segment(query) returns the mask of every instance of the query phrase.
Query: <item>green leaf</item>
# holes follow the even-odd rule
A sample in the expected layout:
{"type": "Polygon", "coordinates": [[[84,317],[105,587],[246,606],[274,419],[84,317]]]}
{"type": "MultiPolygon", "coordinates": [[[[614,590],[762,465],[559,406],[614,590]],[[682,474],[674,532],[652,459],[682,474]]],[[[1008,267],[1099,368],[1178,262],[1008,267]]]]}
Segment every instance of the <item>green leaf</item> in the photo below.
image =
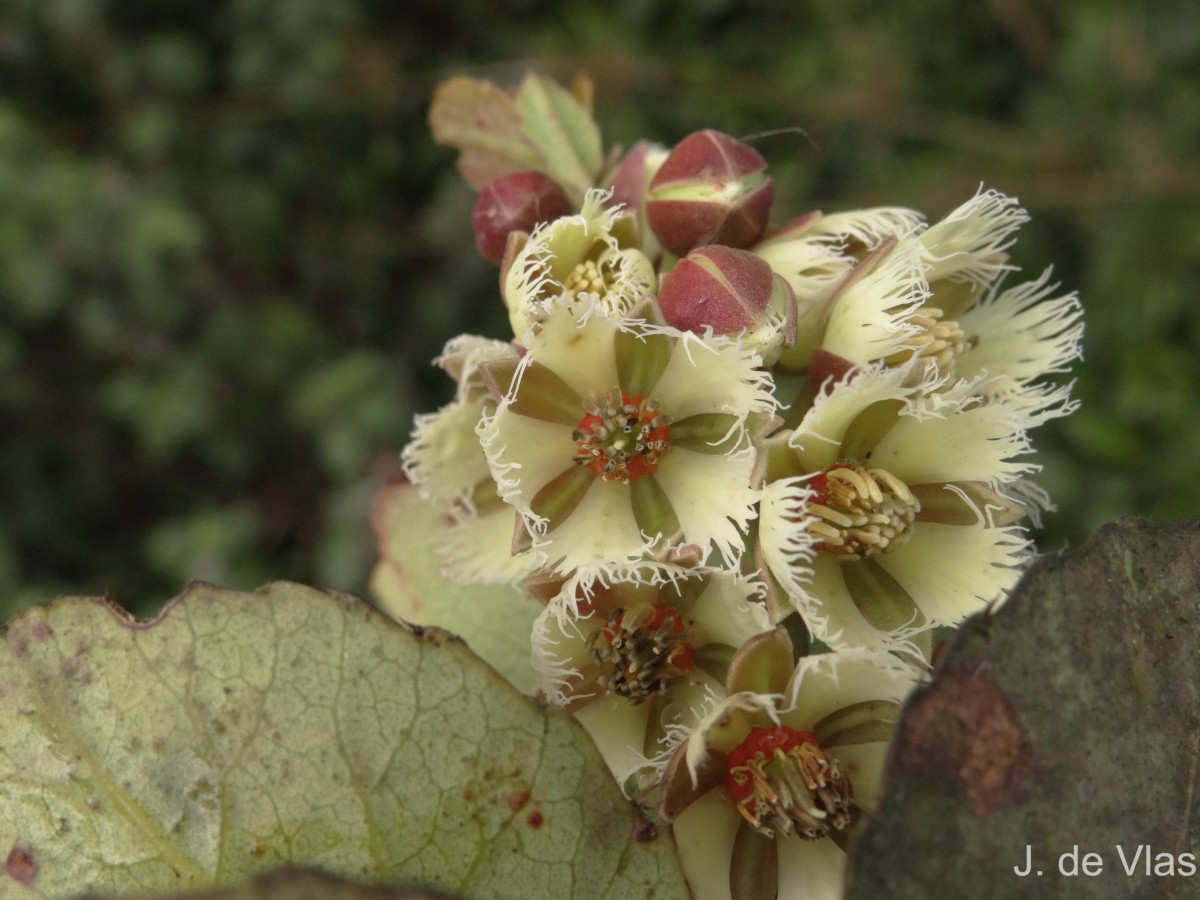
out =
{"type": "Polygon", "coordinates": [[[318,868],[365,883],[412,882],[477,897],[687,897],[668,836],[638,841],[639,816],[619,791],[587,735],[564,712],[540,707],[508,686],[461,643],[438,629],[405,628],[354,598],[281,582],[247,594],[195,583],[153,622],[141,623],[99,599],[67,598],[24,612],[9,625],[0,660],[0,851],[8,853],[0,897],[67,897],[87,890],[120,893],[193,889],[225,885],[284,864],[318,868]]]}
{"type": "Polygon", "coordinates": [[[531,72],[523,81],[517,93],[516,104],[522,115],[528,140],[539,149],[546,162],[545,172],[560,184],[573,202],[580,203],[587,188],[592,187],[603,162],[601,136],[590,111],[569,92],[549,78],[531,72]]]}
{"type": "MultiPolygon", "coordinates": [[[[436,890],[404,885],[365,885],[312,869],[286,868],[266,873],[235,885],[204,892],[138,894],[133,900],[228,900],[459,900],[458,896],[436,890]]],[[[87,894],[80,900],[116,900],[117,895],[87,894]]],[[[131,900],[130,895],[122,894],[122,900],[131,900]]]]}
{"type": "Polygon", "coordinates": [[[508,584],[461,584],[442,574],[446,563],[438,553],[439,508],[423,500],[414,486],[403,482],[389,485],[379,494],[372,522],[379,541],[381,558],[371,577],[371,591],[383,609],[393,616],[414,624],[437,626],[463,638],[471,648],[518,689],[531,690],[535,677],[529,661],[531,627],[541,607],[522,592],[508,584]]]}
{"type": "Polygon", "coordinates": [[[478,191],[496,177],[528,170],[547,171],[539,149],[529,139],[521,113],[509,95],[491,82],[459,76],[442,83],[435,92],[429,114],[429,123],[435,142],[459,149],[458,168],[466,181],[478,191]]]}

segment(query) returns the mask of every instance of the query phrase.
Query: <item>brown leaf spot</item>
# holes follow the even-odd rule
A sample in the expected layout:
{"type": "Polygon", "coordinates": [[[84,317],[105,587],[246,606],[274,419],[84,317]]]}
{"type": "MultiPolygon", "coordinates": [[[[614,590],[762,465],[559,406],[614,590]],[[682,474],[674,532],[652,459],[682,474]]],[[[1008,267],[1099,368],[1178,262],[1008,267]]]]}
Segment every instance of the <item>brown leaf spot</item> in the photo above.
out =
{"type": "Polygon", "coordinates": [[[33,623],[30,632],[32,638],[37,641],[43,641],[53,636],[54,632],[47,622],[43,620],[38,620],[33,623]]]}
{"type": "Polygon", "coordinates": [[[529,813],[526,819],[528,826],[532,829],[536,830],[541,828],[544,823],[544,816],[540,810],[535,809],[529,813]]]}
{"type": "Polygon", "coordinates": [[[508,806],[513,812],[517,812],[524,808],[530,798],[530,791],[522,789],[511,791],[506,795],[505,800],[508,806]]]}
{"type": "Polygon", "coordinates": [[[961,785],[969,809],[976,817],[985,817],[1018,801],[1022,783],[1035,766],[1033,748],[1009,701],[987,674],[962,670],[945,671],[928,689],[913,695],[899,736],[897,751],[900,764],[907,769],[949,776],[961,785]]]}
{"type": "Polygon", "coordinates": [[[5,870],[7,875],[15,881],[26,887],[30,886],[38,873],[38,866],[29,847],[18,842],[12,848],[7,856],[5,870]]]}

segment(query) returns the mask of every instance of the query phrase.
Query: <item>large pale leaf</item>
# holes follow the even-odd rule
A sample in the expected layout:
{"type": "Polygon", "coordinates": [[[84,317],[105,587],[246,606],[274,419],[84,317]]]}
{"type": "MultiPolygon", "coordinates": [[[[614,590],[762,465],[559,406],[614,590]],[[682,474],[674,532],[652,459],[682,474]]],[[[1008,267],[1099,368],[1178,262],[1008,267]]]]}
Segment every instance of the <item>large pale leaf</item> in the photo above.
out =
{"type": "Polygon", "coordinates": [[[414,485],[398,481],[385,487],[378,497],[372,523],[379,539],[380,559],[370,581],[373,595],[386,612],[409,623],[438,626],[463,638],[473,650],[521,690],[531,690],[535,673],[529,661],[531,627],[542,607],[510,584],[462,585],[442,573],[446,563],[438,551],[438,539],[442,528],[437,507],[422,500],[414,485]]]}
{"type": "Polygon", "coordinates": [[[848,897],[924,900],[931,897],[1193,898],[1200,888],[1200,521],[1159,527],[1133,520],[1107,526],[1075,553],[1038,559],[1001,610],[969,619],[945,655],[930,685],[911,698],[898,727],[881,808],[863,831],[850,860],[848,897]]]}
{"type": "Polygon", "coordinates": [[[153,622],[140,623],[99,599],[67,598],[24,612],[10,624],[0,651],[0,853],[7,853],[0,898],[62,897],[81,892],[139,892],[211,887],[287,863],[316,867],[363,882],[412,881],[476,897],[686,897],[668,835],[648,842],[644,822],[620,794],[587,736],[565,714],[540,708],[505,684],[460,642],[436,630],[406,629],[359,600],[278,583],[250,595],[194,584],[153,622]]]}
{"type": "MultiPolygon", "coordinates": [[[[266,873],[230,886],[197,892],[120,895],[123,900],[459,900],[459,896],[432,889],[400,885],[363,885],[313,869],[286,868],[266,873]]],[[[114,900],[114,895],[87,894],[82,900],[114,900]]]]}

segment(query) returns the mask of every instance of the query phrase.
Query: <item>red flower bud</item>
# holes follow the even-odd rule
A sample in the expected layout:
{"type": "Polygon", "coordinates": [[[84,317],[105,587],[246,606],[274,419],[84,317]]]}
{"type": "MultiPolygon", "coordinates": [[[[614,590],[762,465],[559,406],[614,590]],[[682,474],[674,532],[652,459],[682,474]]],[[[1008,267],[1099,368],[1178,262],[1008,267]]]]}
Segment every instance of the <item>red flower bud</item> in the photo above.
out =
{"type": "Polygon", "coordinates": [[[650,183],[647,213],[650,226],[666,249],[677,256],[683,256],[695,247],[710,244],[723,244],[735,247],[749,246],[762,234],[766,226],[774,193],[773,181],[765,175],[766,162],[753,148],[717,131],[704,130],[685,137],[671,152],[650,183]]]}
{"type": "Polygon", "coordinates": [[[640,213],[645,205],[648,183],[657,170],[657,166],[662,163],[664,151],[645,141],[639,141],[624,156],[613,172],[608,184],[613,193],[606,205],[611,206],[624,205],[626,208],[640,213]]]}
{"type": "Polygon", "coordinates": [[[750,252],[721,245],[712,245],[693,250],[665,276],[659,294],[659,303],[665,322],[676,328],[702,334],[709,326],[716,335],[767,329],[755,338],[767,343],[782,332],[786,342],[789,326],[794,330],[795,298],[786,282],[764,261],[750,252]]]}
{"type": "Polygon", "coordinates": [[[509,235],[514,232],[530,232],[538,225],[570,214],[573,210],[563,189],[546,174],[536,171],[525,171],[499,177],[490,182],[482,189],[472,214],[472,221],[477,249],[489,261],[499,264],[503,256],[509,235]]]}

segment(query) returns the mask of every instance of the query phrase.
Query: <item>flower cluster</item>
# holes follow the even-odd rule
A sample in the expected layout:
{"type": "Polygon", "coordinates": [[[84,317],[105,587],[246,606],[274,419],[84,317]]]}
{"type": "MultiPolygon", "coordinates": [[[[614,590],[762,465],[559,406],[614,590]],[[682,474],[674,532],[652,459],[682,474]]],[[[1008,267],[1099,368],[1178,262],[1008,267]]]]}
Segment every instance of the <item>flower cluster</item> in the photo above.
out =
{"type": "MultiPolygon", "coordinates": [[[[884,754],[904,696],[928,668],[932,633],[1004,599],[1031,551],[1020,522],[1049,505],[1032,482],[1030,429],[1074,409],[1069,387],[1048,379],[1080,355],[1081,308],[1073,294],[1058,294],[1049,274],[1013,285],[1008,252],[1026,215],[1013,197],[984,189],[931,225],[917,211],[888,207],[803,215],[772,226],[775,187],[757,150],[716,130],[699,131],[669,149],[642,142],[626,154],[603,154],[585,100],[534,75],[511,96],[458,79],[438,94],[430,119],[464,118],[462,105],[506,102],[508,158],[482,137],[449,136],[481,196],[473,217],[479,249],[500,266],[500,295],[513,331],[502,340],[465,336],[452,340],[438,363],[459,383],[453,403],[419,419],[403,459],[409,479],[443,512],[446,570],[457,579],[519,584],[545,607],[531,630],[531,660],[541,696],[579,716],[630,796],[675,828],[696,897],[838,897],[844,848],[878,794],[884,754]]],[[[475,122],[505,118],[471,108],[475,122]]]]}

